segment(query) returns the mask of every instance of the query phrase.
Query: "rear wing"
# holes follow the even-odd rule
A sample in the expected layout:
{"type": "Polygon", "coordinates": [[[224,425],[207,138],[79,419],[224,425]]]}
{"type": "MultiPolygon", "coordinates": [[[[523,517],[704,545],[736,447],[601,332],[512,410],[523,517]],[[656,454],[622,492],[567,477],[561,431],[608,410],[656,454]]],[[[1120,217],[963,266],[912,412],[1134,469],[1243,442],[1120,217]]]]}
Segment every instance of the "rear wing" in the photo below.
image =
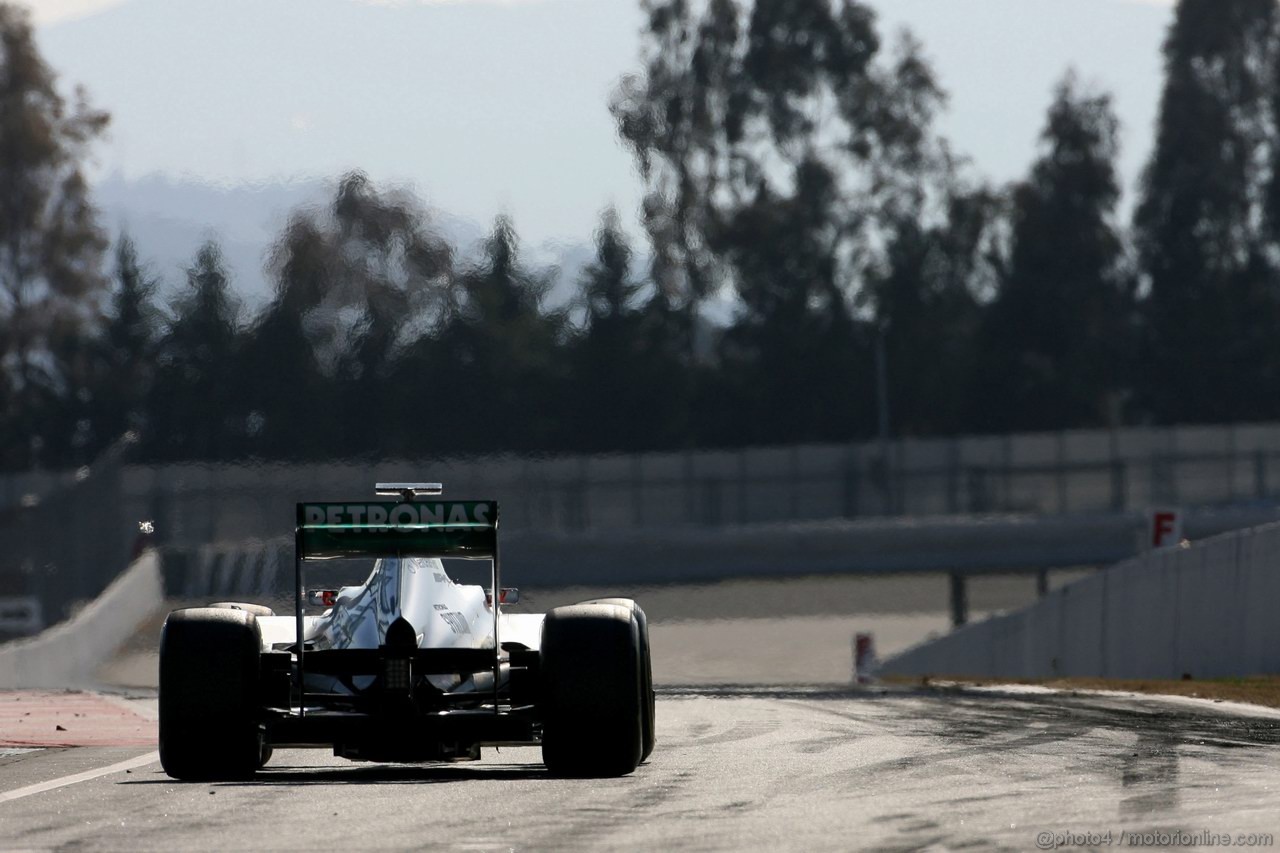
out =
{"type": "Polygon", "coordinates": [[[497,501],[446,501],[417,499],[419,494],[438,494],[438,484],[379,484],[379,494],[384,485],[405,496],[401,501],[296,504],[295,552],[295,604],[297,716],[306,717],[304,615],[305,591],[304,564],[309,561],[367,557],[418,557],[482,560],[491,561],[490,601],[493,608],[493,658],[494,710],[498,713],[498,687],[502,651],[498,617],[502,602],[497,532],[499,515],[497,501]]]}
{"type": "Polygon", "coordinates": [[[320,560],[356,557],[431,557],[461,559],[493,559],[497,553],[498,507],[497,501],[414,501],[408,502],[297,503],[297,551],[299,560],[320,560]]]}

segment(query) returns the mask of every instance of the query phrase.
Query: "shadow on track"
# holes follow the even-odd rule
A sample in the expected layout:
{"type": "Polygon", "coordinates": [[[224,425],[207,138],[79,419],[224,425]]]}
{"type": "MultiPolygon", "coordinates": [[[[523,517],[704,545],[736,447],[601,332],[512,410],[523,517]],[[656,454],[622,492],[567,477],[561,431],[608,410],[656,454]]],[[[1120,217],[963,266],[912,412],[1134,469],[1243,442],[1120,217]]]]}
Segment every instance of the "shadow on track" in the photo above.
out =
{"type": "MultiPolygon", "coordinates": [[[[250,779],[235,781],[191,784],[209,784],[219,787],[267,787],[279,785],[380,785],[445,783],[471,781],[504,781],[560,778],[552,775],[541,764],[531,764],[468,767],[455,765],[417,766],[413,765],[339,766],[267,766],[250,779]]],[[[185,784],[166,777],[161,779],[143,779],[122,781],[122,785],[185,784]]]]}
{"type": "Polygon", "coordinates": [[[1256,717],[1172,703],[1169,697],[1084,691],[1034,692],[944,683],[923,685],[881,684],[862,686],[834,685],[804,685],[770,686],[740,684],[708,685],[658,685],[657,694],[662,699],[719,698],[734,699],[749,698],[820,703],[869,702],[877,704],[909,702],[917,706],[908,718],[916,724],[931,719],[949,726],[941,735],[961,739],[967,734],[980,739],[996,733],[1019,730],[1032,723],[1065,725],[1082,734],[1095,727],[1157,734],[1181,744],[1226,748],[1280,746],[1280,719],[1263,716],[1256,717]]]}
{"type": "Polygon", "coordinates": [[[808,685],[804,684],[777,686],[754,684],[729,684],[711,685],[686,685],[674,684],[658,685],[654,688],[659,698],[674,699],[701,697],[714,698],[749,698],[822,701],[827,700],[876,700],[917,695],[921,692],[915,688],[896,686],[854,686],[825,684],[808,685]]]}

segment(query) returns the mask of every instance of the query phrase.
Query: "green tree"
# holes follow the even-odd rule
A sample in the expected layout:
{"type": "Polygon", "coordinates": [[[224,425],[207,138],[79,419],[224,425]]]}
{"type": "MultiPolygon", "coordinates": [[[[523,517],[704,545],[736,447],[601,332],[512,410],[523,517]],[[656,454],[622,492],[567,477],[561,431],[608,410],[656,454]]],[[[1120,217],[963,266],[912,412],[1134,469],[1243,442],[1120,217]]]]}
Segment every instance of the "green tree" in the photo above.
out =
{"type": "Polygon", "coordinates": [[[1164,46],[1165,86],[1160,105],[1155,148],[1143,178],[1141,199],[1135,215],[1136,246],[1145,283],[1143,371],[1138,384],[1146,410],[1160,423],[1280,416],[1277,369],[1275,274],[1264,232],[1269,152],[1275,152],[1277,11],[1274,0],[1181,0],[1164,46]]]}
{"type": "Polygon", "coordinates": [[[239,305],[229,287],[229,279],[219,246],[211,241],[200,247],[187,274],[187,288],[174,303],[172,319],[158,346],[155,376],[148,405],[150,428],[147,443],[150,457],[165,460],[222,460],[232,457],[241,445],[243,417],[240,389],[243,378],[238,371],[236,358],[239,339],[239,305]]]}
{"type": "Polygon", "coordinates": [[[339,309],[325,307],[332,284],[331,275],[335,265],[332,245],[311,211],[294,214],[276,245],[271,265],[276,282],[275,296],[246,331],[239,355],[245,416],[245,454],[273,459],[312,458],[341,453],[343,409],[335,409],[338,393],[332,388],[333,376],[326,377],[320,367],[318,350],[329,337],[327,322],[339,309]]]}
{"type": "Polygon", "coordinates": [[[1133,305],[1131,279],[1124,268],[1124,241],[1114,215],[1121,192],[1115,166],[1118,149],[1118,125],[1109,96],[1083,91],[1071,73],[1058,86],[1041,138],[1041,152],[1026,180],[1013,187],[1011,194],[1011,242],[1008,267],[983,321],[980,379],[974,393],[978,426],[999,431],[1065,429],[1109,424],[1130,382],[1133,305]]]}
{"type": "Polygon", "coordinates": [[[264,309],[245,333],[239,353],[241,402],[244,415],[242,452],[249,456],[273,459],[310,459],[342,455],[358,449],[342,447],[343,424],[354,417],[340,402],[340,395],[318,368],[312,339],[304,325],[304,316],[290,309],[286,303],[277,299],[264,309]]]}
{"type": "Polygon", "coordinates": [[[82,89],[69,106],[55,87],[55,75],[39,55],[25,9],[0,2],[0,357],[9,367],[0,380],[7,414],[3,424],[3,464],[10,467],[30,465],[40,445],[53,446],[66,442],[67,436],[40,429],[42,417],[69,392],[67,378],[55,374],[51,365],[73,357],[52,352],[55,343],[78,347],[96,319],[96,297],[104,285],[98,264],[106,242],[97,225],[81,166],[89,145],[103,132],[109,117],[91,107],[82,89]]]}
{"type": "Polygon", "coordinates": [[[484,244],[483,259],[457,273],[455,310],[436,336],[418,342],[393,379],[392,388],[420,387],[417,396],[402,394],[399,420],[418,425],[414,450],[436,449],[427,440],[461,451],[546,450],[564,446],[563,405],[566,382],[563,357],[564,315],[544,312],[542,303],[551,284],[548,276],[530,270],[520,259],[518,238],[511,220],[500,215],[484,244]]]}
{"type": "Polygon", "coordinates": [[[574,392],[566,398],[566,441],[577,449],[595,451],[637,450],[681,445],[688,438],[690,424],[687,374],[681,355],[685,344],[680,313],[664,311],[665,303],[661,292],[646,293],[646,284],[632,277],[633,252],[612,208],[604,212],[595,236],[596,258],[583,271],[579,283],[581,303],[585,309],[585,327],[571,342],[568,357],[574,392]]]}
{"type": "Polygon", "coordinates": [[[583,303],[585,307],[588,333],[595,332],[602,340],[608,340],[610,348],[620,348],[632,336],[624,331],[628,322],[636,312],[636,300],[644,286],[632,279],[633,252],[625,234],[622,230],[616,210],[610,208],[603,212],[595,235],[596,259],[584,269],[580,282],[583,303]]]}
{"type": "Polygon", "coordinates": [[[632,149],[647,189],[642,218],[653,250],[652,269],[654,281],[669,303],[684,309],[686,348],[691,362],[695,347],[696,315],[700,306],[722,284],[721,271],[706,237],[714,215],[712,196],[731,170],[726,143],[741,142],[747,95],[741,72],[742,24],[737,4],[729,0],[711,0],[699,22],[687,0],[642,0],[647,22],[643,32],[643,72],[623,78],[610,104],[622,138],[632,149]]]}
{"type": "Polygon", "coordinates": [[[379,191],[361,174],[355,173],[343,178],[333,204],[333,257],[335,261],[336,295],[359,310],[357,322],[348,332],[343,352],[339,356],[338,373],[357,385],[383,374],[407,326],[439,323],[450,304],[451,251],[426,225],[426,217],[409,194],[379,191]]]}
{"type": "MultiPolygon", "coordinates": [[[[983,300],[989,298],[1004,267],[1004,248],[1002,244],[1003,198],[985,187],[970,187],[957,183],[951,190],[944,216],[933,222],[923,222],[918,215],[902,215],[891,229],[883,261],[868,277],[865,295],[873,319],[866,334],[881,338],[878,348],[886,380],[887,419],[890,435],[950,435],[973,428],[972,398],[978,331],[984,312],[983,300]]],[[[979,388],[988,380],[984,375],[977,380],[979,388]]]]}
{"type": "Polygon", "coordinates": [[[96,375],[94,379],[94,429],[99,447],[108,444],[130,430],[141,430],[145,423],[145,407],[154,373],[154,357],[162,318],[154,302],[158,281],[139,263],[134,242],[128,235],[121,235],[115,250],[115,275],[109,292],[109,304],[104,322],[96,340],[96,375]]]}
{"type": "Polygon", "coordinates": [[[732,286],[744,308],[721,348],[723,380],[697,394],[698,421],[719,416],[716,441],[731,441],[735,425],[742,430],[736,441],[778,441],[817,436],[840,438],[866,431],[872,402],[866,335],[850,312],[853,302],[875,304],[860,291],[892,238],[890,223],[938,216],[952,160],[931,125],[945,98],[917,42],[906,36],[892,52],[882,52],[873,14],[864,3],[821,0],[757,0],[743,8],[730,0],[713,0],[701,8],[680,0],[647,1],[642,73],[624,79],[611,105],[622,137],[632,149],[647,187],[643,219],[653,249],[655,281],[672,303],[685,309],[690,370],[697,371],[695,336],[699,307],[723,286],[732,286]],[[795,405],[823,411],[811,418],[786,416],[795,405]]]}
{"type": "Polygon", "coordinates": [[[420,338],[433,336],[453,313],[452,251],[432,230],[429,216],[409,193],[378,188],[360,172],[343,176],[327,211],[298,210],[275,246],[271,265],[277,286],[275,297],[250,332],[245,352],[246,369],[251,371],[249,433],[254,452],[311,455],[385,454],[421,435],[412,423],[389,417],[402,406],[401,397],[422,385],[420,375],[407,388],[392,381],[400,362],[420,338]],[[370,417],[382,419],[387,425],[371,431],[370,417]]]}
{"type": "Polygon", "coordinates": [[[840,276],[839,260],[826,227],[839,194],[836,182],[822,162],[808,161],[800,165],[793,194],[781,197],[762,180],[752,203],[736,213],[720,237],[725,258],[733,268],[742,310],[721,342],[721,390],[727,405],[715,407],[728,417],[721,420],[716,443],[771,443],[841,439],[854,430],[862,394],[868,389],[859,369],[866,362],[865,351],[860,349],[840,276]]]}

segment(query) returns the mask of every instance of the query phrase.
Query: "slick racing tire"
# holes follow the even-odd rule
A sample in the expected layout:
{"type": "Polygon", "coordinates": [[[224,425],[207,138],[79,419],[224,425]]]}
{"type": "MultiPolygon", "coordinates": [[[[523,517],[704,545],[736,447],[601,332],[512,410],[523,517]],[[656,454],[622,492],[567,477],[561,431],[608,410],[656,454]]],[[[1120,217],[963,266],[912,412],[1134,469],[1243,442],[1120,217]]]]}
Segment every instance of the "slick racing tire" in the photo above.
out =
{"type": "Polygon", "coordinates": [[[542,757],[547,768],[557,775],[583,777],[621,776],[633,771],[642,759],[645,700],[643,696],[641,630],[634,608],[614,604],[586,603],[552,609],[544,619],[541,642],[541,706],[543,721],[542,757]]]}
{"type": "Polygon", "coordinates": [[[251,613],[258,618],[275,616],[276,615],[273,609],[267,606],[258,604],[238,602],[217,602],[208,605],[209,608],[220,609],[229,609],[242,610],[251,613]]]}
{"type": "Polygon", "coordinates": [[[641,665],[643,713],[642,749],[641,762],[646,761],[653,751],[656,741],[655,727],[656,723],[656,695],[653,687],[651,654],[646,614],[634,600],[622,598],[594,599],[585,604],[611,604],[631,608],[638,622],[640,635],[642,660],[641,665]]]}
{"type": "Polygon", "coordinates": [[[179,780],[207,781],[241,779],[251,776],[268,756],[258,717],[260,630],[253,612],[227,608],[191,608],[171,612],[163,625],[160,648],[159,711],[159,750],[162,767],[169,776],[179,780]]]}

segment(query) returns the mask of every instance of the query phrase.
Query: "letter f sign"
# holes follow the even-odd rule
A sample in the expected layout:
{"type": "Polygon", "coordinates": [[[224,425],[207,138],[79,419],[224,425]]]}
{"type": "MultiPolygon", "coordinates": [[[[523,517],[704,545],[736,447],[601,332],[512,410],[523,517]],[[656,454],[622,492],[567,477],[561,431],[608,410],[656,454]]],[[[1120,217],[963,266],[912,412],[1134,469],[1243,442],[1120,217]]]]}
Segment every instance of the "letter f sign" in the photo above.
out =
{"type": "Polygon", "coordinates": [[[1159,549],[1177,545],[1181,538],[1181,521],[1180,514],[1175,510],[1162,509],[1153,511],[1151,515],[1150,534],[1150,548],[1159,549]]]}

